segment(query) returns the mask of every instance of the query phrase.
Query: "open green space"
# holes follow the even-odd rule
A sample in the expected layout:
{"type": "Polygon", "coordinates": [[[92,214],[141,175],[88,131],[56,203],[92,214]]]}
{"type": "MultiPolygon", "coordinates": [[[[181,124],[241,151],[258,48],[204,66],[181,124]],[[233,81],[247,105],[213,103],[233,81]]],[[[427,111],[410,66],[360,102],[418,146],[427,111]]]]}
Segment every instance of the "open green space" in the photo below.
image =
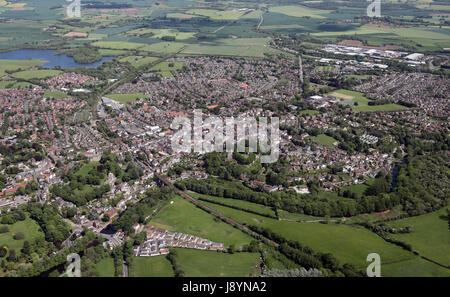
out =
{"type": "Polygon", "coordinates": [[[385,264],[381,263],[381,276],[409,277],[450,277],[450,269],[445,268],[438,265],[429,261],[423,259],[418,257],[405,261],[395,263],[385,264]]]}
{"type": "Polygon", "coordinates": [[[274,55],[282,53],[281,51],[272,48],[267,45],[270,39],[268,38],[229,38],[225,39],[219,39],[211,41],[188,45],[182,52],[184,55],[201,55],[224,56],[260,57],[264,57],[265,54],[274,55]]]}
{"type": "Polygon", "coordinates": [[[15,72],[12,76],[19,79],[29,80],[30,79],[41,79],[45,78],[52,77],[61,73],[62,73],[62,71],[56,70],[26,70],[28,71],[23,71],[15,72]]]}
{"type": "Polygon", "coordinates": [[[38,224],[33,220],[27,217],[24,221],[19,221],[15,223],[10,225],[6,224],[0,224],[0,227],[7,226],[10,232],[4,233],[0,233],[0,247],[8,246],[8,250],[14,249],[19,256],[20,251],[23,247],[23,244],[25,240],[29,241],[31,243],[38,238],[44,238],[44,234],[38,224]],[[18,233],[20,232],[24,234],[24,239],[16,240],[13,238],[14,234],[18,233]]]}
{"type": "Polygon", "coordinates": [[[160,58],[155,57],[151,57],[133,56],[129,56],[118,60],[121,62],[127,62],[131,63],[134,67],[140,67],[149,64],[158,60],[160,58]]]}
{"type": "Polygon", "coordinates": [[[304,6],[296,5],[291,5],[289,6],[280,6],[272,7],[268,10],[271,12],[283,14],[288,16],[297,17],[306,17],[322,19],[326,17],[322,15],[325,15],[331,12],[330,10],[324,10],[309,8],[304,6]]]}
{"type": "Polygon", "coordinates": [[[418,252],[421,255],[446,266],[450,266],[450,234],[449,225],[445,208],[438,211],[423,215],[403,219],[385,223],[390,226],[396,228],[411,226],[413,230],[411,233],[391,234],[390,237],[402,241],[411,245],[413,250],[418,252]]]}
{"type": "Polygon", "coordinates": [[[238,207],[243,209],[248,210],[264,215],[275,217],[275,211],[269,207],[262,205],[246,201],[229,198],[218,197],[196,193],[189,193],[190,196],[196,198],[202,198],[212,202],[215,202],[228,205],[234,207],[238,207]]]}
{"type": "Polygon", "coordinates": [[[6,71],[14,71],[27,69],[34,66],[39,66],[43,64],[44,63],[43,61],[34,59],[35,60],[0,60],[0,76],[6,75],[6,71]]]}
{"type": "Polygon", "coordinates": [[[334,146],[334,143],[338,143],[339,141],[331,137],[324,134],[321,134],[313,137],[311,137],[312,141],[317,142],[315,143],[321,144],[327,146],[334,146]]]}
{"type": "Polygon", "coordinates": [[[245,13],[244,11],[232,10],[225,10],[203,9],[193,9],[187,11],[187,14],[194,15],[196,15],[208,17],[213,20],[235,20],[241,17],[245,13]]]}
{"type": "Polygon", "coordinates": [[[99,261],[96,265],[96,271],[98,272],[98,276],[101,277],[114,277],[115,271],[114,265],[114,261],[112,258],[108,257],[99,261]]]}
{"type": "Polygon", "coordinates": [[[136,277],[173,277],[174,274],[171,263],[167,260],[166,256],[155,256],[153,257],[133,257],[134,271],[136,277]]]}
{"type": "Polygon", "coordinates": [[[416,257],[411,253],[397,246],[384,241],[381,237],[362,227],[331,223],[327,224],[315,223],[302,223],[286,221],[281,221],[211,203],[203,202],[223,214],[239,222],[266,228],[282,236],[287,239],[297,241],[309,247],[318,252],[332,253],[343,263],[350,263],[360,268],[365,268],[367,265],[366,258],[369,253],[378,253],[381,257],[383,263],[388,263],[407,260],[416,257]]]}
{"type": "Polygon", "coordinates": [[[180,267],[184,272],[186,277],[235,277],[256,276],[260,274],[259,269],[260,257],[260,253],[252,253],[242,252],[231,254],[220,252],[202,250],[175,248],[177,254],[176,259],[180,267]]]}
{"type": "Polygon", "coordinates": [[[136,101],[137,100],[145,97],[145,94],[143,93],[132,93],[128,94],[109,94],[105,96],[114,100],[125,104],[136,101]]]}
{"type": "Polygon", "coordinates": [[[148,70],[157,72],[163,76],[167,78],[173,77],[172,71],[181,70],[183,67],[184,63],[182,62],[162,62],[156,65],[155,65],[148,70]]]}
{"type": "Polygon", "coordinates": [[[302,116],[308,116],[312,115],[319,114],[319,111],[315,110],[303,110],[299,112],[299,115],[302,116]]]}
{"type": "Polygon", "coordinates": [[[167,229],[168,231],[179,232],[194,235],[216,242],[220,242],[227,246],[233,244],[237,247],[242,246],[249,243],[252,239],[250,236],[238,230],[214,217],[214,216],[198,208],[193,204],[186,200],[178,196],[173,199],[173,203],[166,206],[155,216],[152,218],[148,224],[167,229]]]}
{"type": "Polygon", "coordinates": [[[62,92],[56,91],[47,91],[44,93],[44,97],[51,97],[57,99],[67,98],[70,97],[70,96],[62,92]]]}
{"type": "Polygon", "coordinates": [[[385,104],[383,105],[374,105],[368,106],[370,105],[364,106],[354,106],[353,109],[356,112],[368,112],[387,111],[391,111],[406,110],[409,108],[404,106],[396,104],[385,104]]]}

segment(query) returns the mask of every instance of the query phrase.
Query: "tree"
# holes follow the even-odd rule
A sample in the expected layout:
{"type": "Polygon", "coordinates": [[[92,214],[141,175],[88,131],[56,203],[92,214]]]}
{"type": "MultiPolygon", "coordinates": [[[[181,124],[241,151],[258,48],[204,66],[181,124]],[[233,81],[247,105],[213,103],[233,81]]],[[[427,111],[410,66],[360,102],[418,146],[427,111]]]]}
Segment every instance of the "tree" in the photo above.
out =
{"type": "Polygon", "coordinates": [[[13,249],[12,248],[9,252],[9,254],[7,258],[8,261],[11,262],[15,262],[17,260],[16,251],[13,249]]]}

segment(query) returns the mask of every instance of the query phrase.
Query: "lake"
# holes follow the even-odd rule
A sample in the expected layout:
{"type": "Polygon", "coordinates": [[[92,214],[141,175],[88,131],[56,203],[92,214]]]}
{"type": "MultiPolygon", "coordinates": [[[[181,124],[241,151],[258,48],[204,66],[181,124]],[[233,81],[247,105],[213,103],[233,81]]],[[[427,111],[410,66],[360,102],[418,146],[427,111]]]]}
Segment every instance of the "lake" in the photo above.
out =
{"type": "Polygon", "coordinates": [[[99,61],[93,63],[87,64],[81,64],[76,62],[73,58],[66,55],[65,54],[55,55],[55,50],[28,49],[22,49],[20,50],[16,50],[5,52],[0,53],[0,59],[7,60],[19,60],[38,59],[45,62],[42,66],[46,68],[54,68],[55,66],[59,66],[62,68],[74,68],[78,67],[91,68],[95,68],[99,66],[105,62],[110,60],[114,57],[104,57],[99,61]]]}

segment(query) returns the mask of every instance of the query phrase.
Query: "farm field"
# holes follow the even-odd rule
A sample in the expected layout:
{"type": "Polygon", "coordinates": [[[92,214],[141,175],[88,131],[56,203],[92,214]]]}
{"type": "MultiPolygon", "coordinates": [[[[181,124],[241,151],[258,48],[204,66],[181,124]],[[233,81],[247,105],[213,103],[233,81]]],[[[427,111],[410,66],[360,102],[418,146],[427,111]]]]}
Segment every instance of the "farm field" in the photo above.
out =
{"type": "Polygon", "coordinates": [[[227,56],[256,57],[264,57],[265,54],[280,54],[281,52],[266,46],[270,39],[266,38],[237,38],[233,39],[219,39],[213,42],[201,42],[197,44],[188,45],[185,50],[181,51],[183,55],[204,55],[227,56]]]}
{"type": "Polygon", "coordinates": [[[31,70],[27,71],[22,71],[13,73],[12,76],[15,78],[27,80],[32,79],[41,79],[45,78],[52,77],[61,73],[62,73],[62,71],[56,70],[31,70]]]}
{"type": "Polygon", "coordinates": [[[240,252],[232,254],[214,251],[205,251],[201,250],[177,248],[175,249],[177,254],[176,259],[181,268],[184,272],[186,277],[243,277],[253,275],[259,275],[260,253],[254,253],[240,252]]]}
{"type": "Polygon", "coordinates": [[[153,71],[154,71],[158,73],[167,78],[173,77],[172,71],[179,70],[183,69],[183,62],[162,62],[156,65],[155,65],[148,70],[153,71]]]}
{"type": "Polygon", "coordinates": [[[273,217],[275,217],[275,212],[270,208],[263,205],[235,199],[218,197],[207,195],[195,193],[189,193],[190,196],[197,199],[201,198],[206,199],[213,202],[216,202],[232,206],[250,210],[258,213],[263,215],[267,215],[273,217]]]}
{"type": "Polygon", "coordinates": [[[106,95],[106,97],[125,104],[135,101],[138,99],[145,97],[145,94],[143,93],[132,93],[128,94],[110,94],[106,95]]]}
{"type": "Polygon", "coordinates": [[[185,13],[192,15],[196,15],[208,17],[213,20],[236,20],[242,16],[245,12],[243,11],[231,10],[225,11],[210,9],[192,9],[194,10],[189,10],[185,13]]]}
{"type": "Polygon", "coordinates": [[[181,50],[186,44],[181,42],[160,42],[152,44],[146,45],[143,47],[138,50],[149,52],[163,54],[163,55],[175,53],[181,50]]]}
{"type": "Polygon", "coordinates": [[[168,36],[173,37],[177,40],[183,40],[192,39],[194,38],[196,33],[194,32],[181,32],[177,30],[173,29],[159,29],[145,28],[142,28],[133,30],[126,32],[127,35],[135,36],[134,35],[140,36],[141,35],[147,36],[145,35],[151,35],[151,38],[156,38],[160,39],[163,37],[168,36]]]}
{"type": "Polygon", "coordinates": [[[140,67],[154,62],[158,60],[160,58],[155,57],[151,57],[133,56],[129,56],[118,60],[121,62],[127,62],[131,63],[134,67],[140,67]]]}
{"type": "Polygon", "coordinates": [[[304,17],[308,16],[312,18],[323,19],[327,17],[323,16],[331,12],[330,10],[325,10],[313,9],[303,6],[298,5],[294,6],[290,6],[283,6],[271,7],[269,10],[270,12],[283,14],[288,16],[297,17],[304,17]]]}
{"type": "Polygon", "coordinates": [[[317,143],[320,144],[327,146],[334,146],[334,143],[338,143],[339,142],[335,139],[331,137],[324,134],[320,134],[320,135],[312,137],[312,141],[317,143]]]}
{"type": "Polygon", "coordinates": [[[134,271],[134,276],[139,277],[173,277],[174,274],[171,263],[167,260],[166,256],[156,256],[152,257],[133,257],[134,271]]]}
{"type": "Polygon", "coordinates": [[[161,211],[148,222],[148,225],[164,228],[170,231],[184,233],[198,236],[212,241],[224,243],[225,247],[233,244],[237,247],[242,246],[249,243],[252,239],[250,236],[217,219],[213,216],[198,208],[188,201],[178,196],[172,201],[175,203],[166,205],[161,211]]]}
{"type": "Polygon", "coordinates": [[[5,224],[0,224],[0,228],[1,227],[5,226],[9,228],[9,232],[5,233],[0,233],[0,247],[8,246],[8,250],[14,249],[19,256],[21,250],[23,246],[24,241],[27,240],[31,243],[38,238],[44,238],[44,234],[38,224],[33,220],[27,217],[24,221],[19,221],[11,225],[5,224]],[[20,240],[14,240],[13,235],[17,233],[20,232],[24,234],[24,239],[20,240]]]}
{"type": "Polygon", "coordinates": [[[100,41],[92,43],[93,46],[100,48],[118,50],[116,49],[122,50],[127,49],[129,50],[141,48],[145,46],[145,44],[140,43],[128,42],[108,41],[100,41]]]}
{"type": "Polygon", "coordinates": [[[423,215],[403,219],[386,223],[387,225],[398,228],[401,227],[411,226],[414,230],[410,233],[400,234],[391,234],[390,236],[395,239],[411,244],[413,250],[418,251],[421,255],[446,266],[450,266],[450,235],[448,221],[445,217],[447,214],[444,208],[439,211],[423,215]]]}
{"type": "Polygon", "coordinates": [[[2,76],[6,74],[5,70],[6,71],[13,71],[25,69],[35,66],[39,66],[43,64],[44,63],[43,61],[34,59],[35,60],[0,60],[0,76],[2,76]]]}
{"type": "Polygon", "coordinates": [[[385,264],[381,263],[381,276],[409,277],[450,277],[450,270],[428,261],[418,257],[409,260],[396,263],[385,264]]]}
{"type": "Polygon", "coordinates": [[[99,261],[96,265],[96,271],[98,272],[98,276],[101,277],[114,277],[115,272],[114,263],[113,259],[109,257],[99,261]]]}
{"type": "Polygon", "coordinates": [[[210,203],[204,202],[207,205],[215,209],[221,213],[241,223],[245,223],[266,228],[288,239],[297,241],[319,252],[328,252],[333,254],[343,263],[349,263],[353,264],[357,267],[362,268],[367,266],[366,258],[368,254],[374,252],[380,254],[382,261],[385,263],[407,260],[416,257],[411,253],[385,241],[377,235],[362,227],[356,227],[340,224],[301,223],[285,221],[280,221],[210,203]]]}

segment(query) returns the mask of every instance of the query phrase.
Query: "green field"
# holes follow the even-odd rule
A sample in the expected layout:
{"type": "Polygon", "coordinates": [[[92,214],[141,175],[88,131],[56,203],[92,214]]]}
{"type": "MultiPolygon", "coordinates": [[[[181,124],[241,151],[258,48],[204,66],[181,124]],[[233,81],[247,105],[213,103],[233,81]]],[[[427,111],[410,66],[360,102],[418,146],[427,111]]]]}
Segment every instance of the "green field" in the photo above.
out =
{"type": "Polygon", "coordinates": [[[157,72],[163,76],[167,78],[169,78],[173,77],[172,71],[181,70],[183,67],[184,63],[182,62],[162,62],[156,65],[155,65],[148,70],[157,72]]]}
{"type": "Polygon", "coordinates": [[[359,106],[354,106],[353,109],[356,112],[367,112],[386,111],[391,111],[406,110],[409,108],[404,106],[396,104],[383,104],[385,105],[359,106]]]}
{"type": "Polygon", "coordinates": [[[275,212],[269,207],[262,205],[241,200],[211,196],[202,194],[194,193],[189,193],[190,196],[194,198],[203,198],[213,202],[217,202],[219,203],[250,210],[258,213],[263,215],[267,215],[273,217],[275,217],[275,212]]]}
{"type": "Polygon", "coordinates": [[[113,259],[109,257],[99,261],[96,265],[96,271],[98,272],[98,276],[101,277],[114,277],[115,272],[114,263],[113,259]]]}
{"type": "Polygon", "coordinates": [[[153,257],[133,257],[134,271],[136,277],[173,277],[174,274],[171,263],[167,260],[166,256],[155,256],[153,257]]]}
{"type": "Polygon", "coordinates": [[[225,247],[233,244],[237,247],[247,244],[251,241],[251,237],[217,219],[210,214],[198,208],[194,205],[181,197],[177,196],[173,201],[175,203],[166,206],[155,216],[150,220],[149,225],[153,225],[159,227],[164,228],[170,231],[184,233],[198,236],[212,241],[224,243],[225,247]]]}
{"type": "Polygon", "coordinates": [[[40,60],[0,60],[0,76],[2,76],[6,74],[5,70],[6,71],[16,71],[18,70],[27,69],[34,66],[39,66],[43,64],[44,62],[40,60]]]}
{"type": "Polygon", "coordinates": [[[444,208],[439,211],[419,216],[388,222],[387,224],[393,227],[401,227],[412,226],[413,230],[411,233],[401,234],[395,234],[389,235],[393,238],[411,244],[413,250],[418,251],[421,255],[433,260],[446,266],[450,266],[450,232],[448,222],[449,221],[445,218],[446,212],[444,208]]]}
{"type": "Polygon", "coordinates": [[[235,20],[239,18],[245,13],[244,11],[230,10],[224,11],[220,10],[208,9],[194,9],[192,10],[188,10],[187,13],[188,14],[192,15],[196,15],[208,17],[213,20],[235,20]]]}
{"type": "Polygon", "coordinates": [[[317,142],[315,143],[321,144],[327,146],[334,146],[335,141],[336,142],[340,142],[335,139],[331,137],[324,134],[320,134],[320,135],[312,137],[311,136],[312,141],[317,142]]]}
{"type": "Polygon", "coordinates": [[[56,91],[47,91],[44,93],[44,97],[51,97],[57,99],[67,98],[70,97],[70,96],[62,92],[56,91]]]}
{"type": "Polygon", "coordinates": [[[340,89],[327,94],[335,97],[340,100],[340,104],[352,105],[356,102],[358,103],[358,107],[365,106],[367,106],[370,101],[370,100],[363,96],[363,94],[359,92],[342,89],[340,89]]]}
{"type": "Polygon", "coordinates": [[[315,110],[303,110],[299,112],[299,115],[302,116],[308,116],[312,115],[319,114],[319,111],[315,110]]]}
{"type": "Polygon", "coordinates": [[[239,222],[262,227],[267,228],[274,232],[279,234],[287,239],[298,241],[303,244],[310,247],[318,252],[328,252],[334,254],[343,263],[350,263],[362,269],[367,266],[366,258],[369,253],[378,253],[384,263],[388,263],[407,260],[416,257],[412,254],[395,245],[388,243],[375,234],[364,228],[351,226],[340,224],[301,223],[277,220],[210,203],[204,202],[204,203],[225,215],[239,222]]]}
{"type": "Polygon", "coordinates": [[[162,54],[162,55],[171,54],[175,53],[181,50],[186,44],[181,42],[157,42],[159,43],[149,44],[144,46],[144,47],[138,49],[140,50],[148,52],[162,54]]]}
{"type": "Polygon", "coordinates": [[[418,257],[409,260],[396,263],[385,264],[381,263],[381,276],[411,277],[450,277],[450,270],[418,257]]]}
{"type": "Polygon", "coordinates": [[[134,67],[140,67],[145,65],[150,64],[158,60],[160,58],[155,57],[151,57],[133,56],[129,56],[118,60],[121,62],[127,62],[131,63],[134,67]]]}
{"type": "Polygon", "coordinates": [[[138,36],[142,35],[146,36],[150,34],[151,38],[156,38],[160,39],[163,37],[169,37],[167,36],[174,37],[176,41],[177,40],[184,40],[191,39],[195,38],[195,32],[181,32],[177,30],[173,29],[160,29],[144,28],[141,28],[133,30],[127,32],[127,35],[138,35],[138,36]]]}
{"type": "Polygon", "coordinates": [[[206,251],[191,249],[176,248],[177,257],[177,262],[184,272],[186,277],[234,277],[255,276],[259,275],[259,261],[260,253],[247,253],[242,252],[231,254],[214,251],[206,251]]]}
{"type": "Polygon", "coordinates": [[[308,17],[306,16],[313,18],[322,19],[326,17],[322,15],[325,15],[331,12],[330,10],[324,10],[314,9],[302,6],[275,6],[277,7],[272,7],[268,10],[271,12],[283,14],[288,16],[297,17],[308,17]]]}
{"type": "Polygon", "coordinates": [[[100,41],[92,43],[93,46],[105,49],[109,49],[118,50],[116,49],[123,50],[129,50],[141,48],[145,46],[145,44],[140,43],[128,42],[108,41],[100,41]]]}
{"type": "Polygon", "coordinates": [[[6,225],[0,224],[0,226],[6,226],[9,228],[9,232],[5,233],[0,233],[0,247],[7,246],[9,250],[14,249],[19,256],[21,250],[23,246],[24,241],[27,240],[31,243],[38,238],[44,238],[44,234],[38,224],[34,220],[27,218],[23,221],[19,221],[14,224],[10,225],[6,225]],[[22,232],[25,237],[21,240],[13,240],[13,235],[17,233],[22,232]]]}
{"type": "Polygon", "coordinates": [[[15,72],[12,76],[19,79],[29,80],[30,79],[41,79],[55,76],[61,73],[62,73],[62,71],[56,70],[28,70],[30,71],[25,71],[15,72]]]}
{"type": "Polygon", "coordinates": [[[196,44],[189,45],[181,52],[186,55],[201,55],[224,56],[261,57],[267,54],[275,55],[283,53],[266,45],[270,39],[268,38],[230,38],[228,39],[218,39],[211,42],[200,42],[196,44]]]}
{"type": "Polygon", "coordinates": [[[129,94],[110,94],[106,95],[106,97],[125,104],[136,101],[137,100],[146,96],[144,93],[131,93],[129,94]]]}
{"type": "Polygon", "coordinates": [[[332,66],[317,66],[314,68],[316,71],[331,72],[332,72],[336,69],[332,66]]]}

